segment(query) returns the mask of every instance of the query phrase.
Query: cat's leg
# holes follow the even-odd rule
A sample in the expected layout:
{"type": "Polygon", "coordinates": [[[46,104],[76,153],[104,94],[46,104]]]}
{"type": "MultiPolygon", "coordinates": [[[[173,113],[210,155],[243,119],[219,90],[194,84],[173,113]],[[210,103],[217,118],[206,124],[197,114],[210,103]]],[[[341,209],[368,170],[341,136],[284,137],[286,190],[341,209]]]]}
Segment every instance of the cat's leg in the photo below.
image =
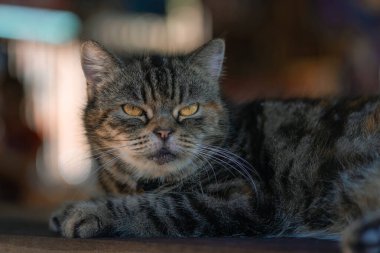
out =
{"type": "Polygon", "coordinates": [[[227,200],[198,193],[169,193],[167,194],[145,194],[132,196],[114,197],[72,203],[65,206],[54,214],[50,220],[50,228],[54,231],[60,232],[63,236],[85,238],[99,236],[137,236],[141,237],[160,236],[175,236],[230,235],[259,233],[253,231],[254,227],[252,221],[256,218],[252,216],[252,198],[242,195],[227,200]]]}
{"type": "Polygon", "coordinates": [[[343,253],[380,253],[380,210],[367,216],[362,219],[357,220],[357,221],[350,225],[343,235],[342,242],[343,253]]]}

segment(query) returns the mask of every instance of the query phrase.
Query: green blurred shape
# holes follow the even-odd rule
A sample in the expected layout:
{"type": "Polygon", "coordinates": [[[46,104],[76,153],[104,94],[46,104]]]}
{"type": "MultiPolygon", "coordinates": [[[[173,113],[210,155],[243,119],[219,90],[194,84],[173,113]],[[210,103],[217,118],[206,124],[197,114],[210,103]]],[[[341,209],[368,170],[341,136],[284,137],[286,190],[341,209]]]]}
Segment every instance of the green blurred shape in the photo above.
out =
{"type": "Polygon", "coordinates": [[[67,42],[77,37],[80,31],[81,23],[78,17],[73,13],[67,11],[63,11],[43,9],[0,4],[0,37],[11,39],[30,40],[58,44],[67,42]]]}

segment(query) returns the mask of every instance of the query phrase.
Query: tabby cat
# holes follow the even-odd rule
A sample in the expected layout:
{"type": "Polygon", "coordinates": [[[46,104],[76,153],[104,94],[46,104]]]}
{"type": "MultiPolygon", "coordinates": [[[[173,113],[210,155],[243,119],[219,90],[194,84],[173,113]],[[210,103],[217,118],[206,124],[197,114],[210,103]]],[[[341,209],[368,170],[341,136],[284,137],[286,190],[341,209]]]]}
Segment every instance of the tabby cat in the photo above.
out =
{"type": "Polygon", "coordinates": [[[224,40],[216,39],[189,54],[165,56],[159,55],[144,55],[121,60],[95,42],[85,42],[82,47],[82,66],[87,81],[88,101],[83,118],[87,136],[97,168],[99,183],[109,195],[92,200],[69,203],[52,215],[49,227],[66,237],[129,236],[147,237],[158,236],[187,237],[210,236],[306,236],[337,239],[343,237],[344,252],[380,252],[380,99],[376,97],[349,99],[311,100],[273,100],[257,101],[243,105],[226,105],[222,100],[218,83],[221,74],[224,55],[224,40]]]}

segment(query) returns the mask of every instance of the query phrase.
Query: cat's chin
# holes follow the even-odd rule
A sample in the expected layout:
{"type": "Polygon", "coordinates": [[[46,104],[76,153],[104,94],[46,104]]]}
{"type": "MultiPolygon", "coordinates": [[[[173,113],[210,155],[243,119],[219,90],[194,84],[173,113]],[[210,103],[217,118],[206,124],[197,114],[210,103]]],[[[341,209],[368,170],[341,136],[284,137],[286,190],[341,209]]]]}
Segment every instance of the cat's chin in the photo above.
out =
{"type": "Polygon", "coordinates": [[[139,177],[150,178],[152,178],[165,177],[170,175],[173,176],[177,174],[181,174],[182,169],[186,167],[183,166],[183,161],[176,159],[177,160],[162,162],[163,163],[156,161],[150,160],[146,160],[145,165],[147,165],[143,167],[139,167],[137,173],[139,177]]]}
{"type": "Polygon", "coordinates": [[[155,158],[150,157],[130,158],[124,161],[130,164],[135,168],[134,173],[138,178],[155,178],[169,176],[174,176],[177,174],[186,174],[186,172],[189,168],[189,164],[191,163],[191,159],[181,158],[175,154],[174,160],[171,155],[165,154],[161,154],[155,158]]]}
{"type": "Polygon", "coordinates": [[[148,155],[148,159],[156,163],[156,164],[161,166],[167,164],[171,162],[173,162],[177,159],[177,155],[176,155],[172,152],[166,148],[161,148],[160,150],[153,154],[149,156],[148,155]]]}

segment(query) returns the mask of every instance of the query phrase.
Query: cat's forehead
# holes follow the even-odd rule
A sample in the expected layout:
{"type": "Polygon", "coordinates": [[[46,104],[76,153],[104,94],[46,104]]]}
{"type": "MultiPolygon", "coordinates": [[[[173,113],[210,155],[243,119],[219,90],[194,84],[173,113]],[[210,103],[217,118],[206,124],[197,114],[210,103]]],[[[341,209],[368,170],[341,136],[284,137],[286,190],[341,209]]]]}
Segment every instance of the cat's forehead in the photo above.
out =
{"type": "Polygon", "coordinates": [[[129,91],[127,98],[136,101],[140,103],[157,105],[158,104],[163,107],[189,103],[216,99],[218,96],[218,92],[209,82],[207,77],[201,70],[196,68],[181,58],[157,55],[148,56],[137,58],[130,64],[126,65],[125,71],[126,80],[124,81],[125,89],[129,91]]]}

